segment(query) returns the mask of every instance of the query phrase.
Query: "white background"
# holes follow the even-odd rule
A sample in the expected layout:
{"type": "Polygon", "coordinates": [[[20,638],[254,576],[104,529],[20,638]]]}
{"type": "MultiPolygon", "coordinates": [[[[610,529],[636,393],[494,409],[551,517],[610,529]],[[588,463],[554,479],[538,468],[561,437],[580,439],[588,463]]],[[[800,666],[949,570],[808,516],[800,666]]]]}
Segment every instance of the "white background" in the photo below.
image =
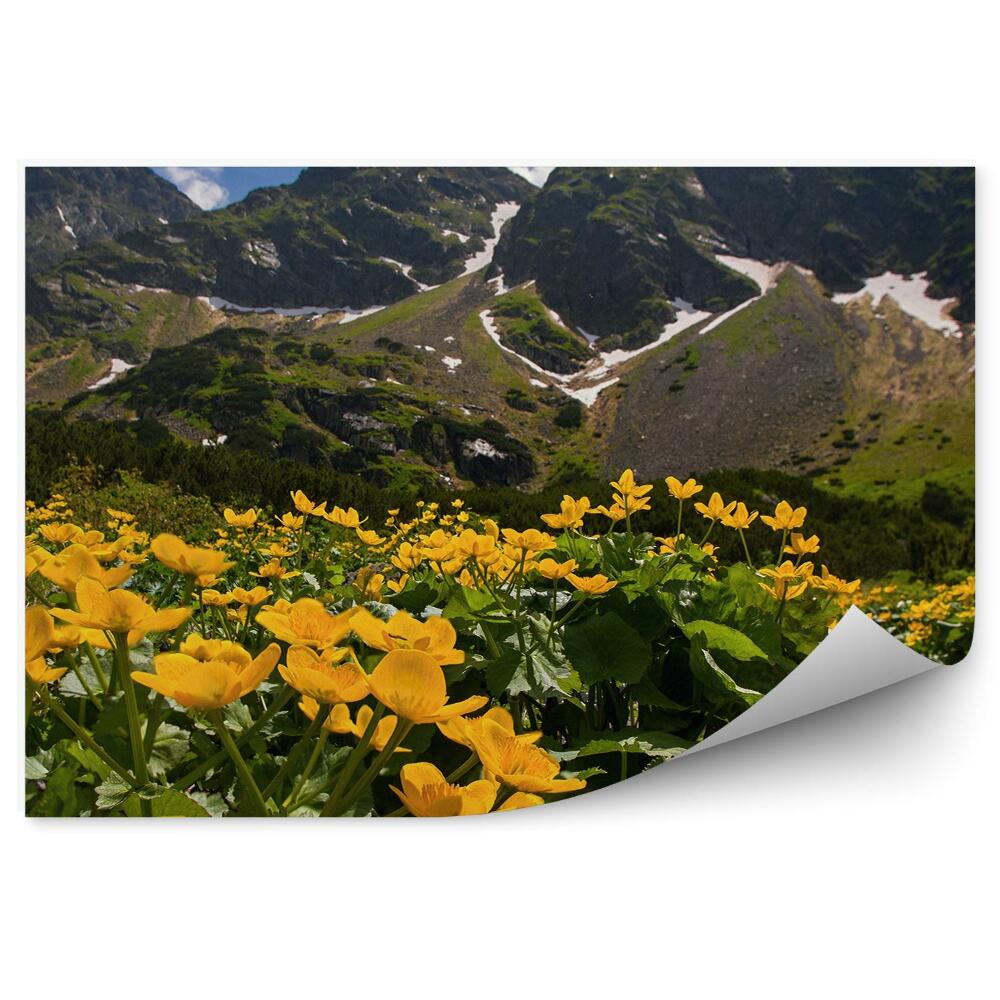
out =
{"type": "Polygon", "coordinates": [[[10,4],[0,59],[3,87],[4,412],[7,666],[2,844],[5,972],[11,995],[128,997],[262,995],[271,990],[326,995],[558,996],[979,997],[995,986],[997,883],[998,693],[996,473],[996,39],[977,3],[721,3],[678,6],[631,3],[367,3],[363,15],[313,3],[10,4]],[[980,364],[989,379],[979,398],[980,616],[972,659],[809,719],[664,767],[627,785],[567,804],[481,821],[413,823],[144,824],[28,821],[21,818],[20,507],[22,351],[19,160],[153,164],[314,163],[974,164],[978,167],[980,364]]]}

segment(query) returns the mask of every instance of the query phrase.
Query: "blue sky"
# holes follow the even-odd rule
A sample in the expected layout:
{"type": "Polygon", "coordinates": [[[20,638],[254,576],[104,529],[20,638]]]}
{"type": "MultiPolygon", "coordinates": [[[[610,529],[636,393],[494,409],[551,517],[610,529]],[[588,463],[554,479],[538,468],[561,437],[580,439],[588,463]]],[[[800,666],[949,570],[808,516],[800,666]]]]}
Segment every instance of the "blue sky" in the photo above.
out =
{"type": "MultiPolygon", "coordinates": [[[[173,183],[203,209],[219,208],[242,199],[254,188],[286,184],[295,180],[304,167],[214,167],[153,167],[155,172],[173,183]]],[[[538,186],[542,186],[552,167],[510,167],[516,172],[538,186]]]]}
{"type": "Polygon", "coordinates": [[[297,178],[303,167],[153,167],[155,172],[173,183],[201,207],[207,209],[218,208],[240,200],[251,190],[255,188],[289,183],[297,178]]]}

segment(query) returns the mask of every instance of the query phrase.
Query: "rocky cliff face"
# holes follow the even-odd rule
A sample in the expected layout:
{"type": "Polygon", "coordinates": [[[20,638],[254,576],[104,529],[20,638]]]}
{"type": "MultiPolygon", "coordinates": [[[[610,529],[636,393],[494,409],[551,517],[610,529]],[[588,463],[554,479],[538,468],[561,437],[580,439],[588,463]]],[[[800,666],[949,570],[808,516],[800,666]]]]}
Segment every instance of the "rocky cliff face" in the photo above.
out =
{"type": "Polygon", "coordinates": [[[153,227],[195,217],[202,211],[175,187],[147,168],[119,167],[28,167],[25,173],[26,260],[29,273],[46,269],[91,244],[143,226],[153,227]]]}
{"type": "Polygon", "coordinates": [[[555,170],[538,196],[514,219],[497,246],[492,273],[502,273],[508,285],[534,279],[545,298],[564,318],[592,333],[634,345],[653,340],[659,327],[673,319],[672,302],[680,298],[710,312],[729,308],[753,294],[752,283],[723,266],[716,255],[747,257],[769,263],[789,260],[812,269],[831,291],[853,291],[868,277],[888,269],[906,274],[929,270],[937,295],[959,297],[957,318],[970,322],[974,316],[974,173],[968,169],[772,168],[588,168],[555,170]]]}

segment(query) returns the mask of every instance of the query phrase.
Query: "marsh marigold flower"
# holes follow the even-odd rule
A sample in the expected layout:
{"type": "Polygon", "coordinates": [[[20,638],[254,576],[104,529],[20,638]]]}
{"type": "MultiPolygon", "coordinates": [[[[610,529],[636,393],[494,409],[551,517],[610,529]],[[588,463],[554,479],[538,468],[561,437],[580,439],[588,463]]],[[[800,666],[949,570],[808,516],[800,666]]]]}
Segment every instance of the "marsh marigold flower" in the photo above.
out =
{"type": "Polygon", "coordinates": [[[701,502],[696,502],[693,507],[706,518],[713,522],[723,519],[732,514],[737,505],[736,501],[732,501],[728,504],[724,503],[719,492],[713,492],[709,500],[708,504],[701,502]]]}
{"type": "Polygon", "coordinates": [[[545,578],[551,581],[556,581],[566,578],[577,569],[577,563],[575,559],[570,559],[563,562],[558,562],[550,557],[539,561],[535,567],[536,571],[545,578]]]}
{"type": "Polygon", "coordinates": [[[321,650],[337,645],[352,630],[351,618],[359,609],[353,607],[335,615],[330,613],[320,601],[312,598],[302,598],[291,604],[285,603],[280,609],[277,603],[273,610],[263,610],[257,614],[257,622],[281,640],[290,644],[309,646],[321,650]]]}
{"type": "Polygon", "coordinates": [[[217,576],[235,564],[226,560],[225,554],[215,549],[197,548],[189,545],[176,535],[163,533],[152,540],[151,549],[154,555],[163,565],[185,576],[196,577],[207,575],[217,576]]]}
{"type": "Polygon", "coordinates": [[[665,480],[668,490],[675,499],[681,500],[685,500],[690,498],[702,491],[704,487],[691,478],[682,483],[676,477],[668,476],[665,480]]]}
{"type": "Polygon", "coordinates": [[[25,609],[25,627],[26,671],[33,684],[42,684],[57,680],[66,673],[66,668],[50,668],[44,658],[46,651],[54,644],[55,628],[52,617],[46,609],[38,604],[25,609]]]}
{"type": "Polygon", "coordinates": [[[108,589],[119,586],[132,575],[132,569],[128,565],[106,570],[85,545],[71,544],[57,555],[51,556],[37,568],[41,575],[69,593],[73,593],[81,577],[88,576],[98,580],[108,589]]]}
{"type": "Polygon", "coordinates": [[[516,734],[512,716],[507,710],[499,706],[494,706],[481,716],[469,717],[456,717],[437,724],[440,732],[449,739],[475,751],[478,740],[482,738],[483,728],[486,722],[498,725],[509,735],[522,742],[531,744],[539,742],[543,734],[539,732],[516,734]]]}
{"type": "Polygon", "coordinates": [[[351,629],[369,648],[387,651],[398,649],[417,649],[430,655],[441,665],[464,663],[465,652],[456,648],[457,635],[453,625],[441,615],[430,615],[426,621],[418,620],[405,611],[399,611],[386,621],[378,618],[363,608],[356,608],[350,620],[351,629]]]}
{"type": "MultiPolygon", "coordinates": [[[[363,737],[373,716],[373,710],[367,705],[359,706],[355,719],[352,720],[348,705],[341,703],[333,706],[324,723],[324,728],[334,734],[350,734],[359,740],[363,737]]],[[[370,745],[377,752],[381,752],[394,734],[398,720],[395,715],[386,715],[376,725],[370,745]]],[[[299,701],[299,707],[311,721],[315,719],[319,705],[314,699],[304,698],[299,701]]],[[[411,749],[399,746],[395,748],[394,753],[411,753],[411,749]]]]}
{"type": "Polygon", "coordinates": [[[550,550],[556,544],[553,536],[545,532],[530,528],[522,532],[517,531],[511,528],[505,528],[502,532],[505,541],[510,545],[519,550],[529,552],[538,552],[550,550]]]}
{"type": "Polygon", "coordinates": [[[761,515],[761,521],[776,531],[784,531],[802,527],[807,514],[807,508],[803,506],[793,509],[787,501],[782,500],[776,506],[774,515],[761,515]]]}
{"type": "Polygon", "coordinates": [[[89,577],[82,577],[74,590],[79,610],[53,609],[52,614],[59,619],[84,628],[104,630],[118,634],[127,634],[128,645],[136,645],[147,633],[172,631],[189,619],[193,610],[188,608],[155,609],[138,594],[119,589],[109,590],[100,582],[89,577]]]}
{"type": "Polygon", "coordinates": [[[402,789],[392,786],[392,790],[411,813],[419,817],[440,817],[488,813],[494,804],[497,790],[497,783],[487,780],[474,781],[466,786],[451,785],[435,765],[424,762],[404,765],[399,776],[402,789]]]}
{"type": "Polygon", "coordinates": [[[574,588],[580,592],[590,596],[597,596],[608,592],[617,586],[617,581],[612,581],[602,574],[598,574],[588,577],[580,576],[571,572],[566,578],[574,588]]]}
{"type": "Polygon", "coordinates": [[[286,663],[278,666],[279,673],[289,685],[302,694],[318,702],[333,704],[353,702],[363,699],[369,692],[367,676],[355,660],[350,648],[326,649],[321,656],[307,646],[296,645],[289,648],[286,657],[286,663]]]}
{"type": "Polygon", "coordinates": [[[819,551],[820,547],[820,540],[818,535],[813,535],[807,539],[799,532],[792,532],[790,539],[790,543],[782,550],[786,553],[798,556],[815,553],[819,551]]]}
{"type": "Polygon", "coordinates": [[[231,526],[239,528],[247,529],[255,525],[258,518],[258,514],[256,510],[251,507],[239,515],[231,508],[226,507],[224,511],[224,520],[231,526]]]}
{"type": "Polygon", "coordinates": [[[165,653],[154,657],[156,673],[134,671],[131,675],[133,680],[170,698],[187,708],[206,710],[218,709],[252,692],[272,672],[280,656],[280,647],[274,642],[254,659],[242,646],[228,642],[212,659],[204,660],[182,653],[165,653]]]}
{"type": "Polygon", "coordinates": [[[489,700],[484,696],[473,696],[456,703],[448,703],[447,687],[443,671],[437,660],[427,653],[414,649],[394,649],[385,655],[368,678],[372,694],[391,711],[400,717],[416,724],[436,723],[458,715],[463,715],[483,707],[489,700]]]}
{"type": "Polygon", "coordinates": [[[758,511],[749,512],[745,503],[741,501],[736,504],[735,509],[728,514],[724,514],[721,518],[722,523],[726,526],[736,530],[746,530],[758,518],[758,511]]]}
{"type": "Polygon", "coordinates": [[[492,720],[486,719],[475,733],[475,749],[487,773],[507,785],[519,791],[538,794],[562,794],[586,788],[586,781],[582,779],[557,779],[560,768],[559,762],[545,751],[512,735],[502,726],[492,720]]]}
{"type": "Polygon", "coordinates": [[[310,514],[321,517],[325,516],[326,512],[326,502],[316,505],[301,490],[297,490],[290,493],[294,507],[301,513],[306,515],[310,514]]]}
{"type": "Polygon", "coordinates": [[[541,518],[546,525],[554,529],[561,529],[565,528],[576,529],[582,525],[584,516],[590,511],[590,502],[588,497],[582,497],[578,501],[569,495],[564,495],[558,514],[542,514],[541,518]]]}
{"type": "Polygon", "coordinates": [[[248,590],[238,587],[233,588],[231,595],[235,601],[243,605],[251,607],[260,605],[271,596],[271,592],[261,585],[248,590]]]}

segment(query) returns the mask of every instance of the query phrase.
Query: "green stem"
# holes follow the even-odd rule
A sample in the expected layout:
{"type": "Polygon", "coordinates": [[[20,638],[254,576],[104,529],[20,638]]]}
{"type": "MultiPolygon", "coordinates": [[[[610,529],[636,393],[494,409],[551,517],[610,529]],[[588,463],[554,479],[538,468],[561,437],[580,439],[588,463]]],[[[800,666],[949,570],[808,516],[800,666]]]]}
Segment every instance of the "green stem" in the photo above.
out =
{"type": "Polygon", "coordinates": [[[378,724],[385,712],[385,706],[379,702],[375,708],[369,723],[356,746],[346,761],[335,785],[321,813],[322,817],[334,815],[333,811],[358,765],[367,751],[378,724]]]}
{"type": "MultiPolygon", "coordinates": [[[[292,688],[285,686],[272,703],[255,722],[236,737],[235,742],[238,747],[242,745],[265,726],[286,704],[294,692],[292,688]]],[[[229,755],[224,748],[189,771],[171,784],[171,789],[182,790],[189,787],[199,780],[209,771],[224,761],[229,755]]]]}
{"type": "MultiPolygon", "coordinates": [[[[375,758],[356,784],[351,787],[343,797],[343,801],[335,804],[334,809],[341,813],[349,807],[373,781],[414,726],[414,723],[400,718],[397,721],[395,730],[383,749],[375,758]]],[[[327,804],[322,815],[333,815],[326,812],[327,804]]]]}
{"type": "Polygon", "coordinates": [[[158,610],[166,603],[168,598],[172,595],[176,582],[180,574],[175,571],[168,580],[154,605],[154,609],[158,610]]]}
{"type": "Polygon", "coordinates": [[[46,685],[41,685],[38,689],[45,706],[70,730],[83,745],[95,753],[104,764],[114,773],[121,776],[124,781],[134,789],[142,787],[130,771],[118,762],[94,740],[90,733],[73,720],[51,696],[46,685]]]}
{"type": "Polygon", "coordinates": [[[231,758],[249,799],[249,803],[252,810],[249,814],[260,817],[267,816],[267,807],[255,780],[240,751],[226,727],[220,710],[216,709],[207,714],[217,735],[231,758]]]}
{"type": "Polygon", "coordinates": [[[77,678],[85,692],[86,696],[100,712],[103,706],[96,697],[85,678],[75,658],[65,651],[56,661],[68,666],[77,678]]]}
{"type": "Polygon", "coordinates": [[[748,567],[752,570],[754,570],[754,568],[749,552],[743,529],[741,528],[737,530],[742,543],[748,567]]]}
{"type": "Polygon", "coordinates": [[[311,755],[297,781],[290,795],[284,800],[283,807],[286,811],[293,808],[297,801],[302,789],[318,763],[329,736],[329,731],[324,728],[321,732],[311,755]]]}
{"type": "MultiPolygon", "coordinates": [[[[139,717],[135,689],[130,670],[128,641],[126,633],[115,633],[115,657],[127,715],[129,738],[132,754],[133,772],[141,787],[149,783],[149,778],[139,717]]],[[[146,798],[140,798],[140,810],[142,816],[152,816],[151,803],[146,798]]]]}
{"type": "Polygon", "coordinates": [[[104,694],[108,694],[108,681],[93,647],[89,641],[82,643],[82,647],[88,658],[100,684],[104,694]]]}
{"type": "Polygon", "coordinates": [[[326,705],[320,705],[316,715],[285,759],[278,771],[266,786],[262,793],[265,799],[278,789],[293,764],[298,758],[307,744],[315,738],[330,712],[332,706],[326,705]]]}
{"type": "Polygon", "coordinates": [[[681,531],[682,517],[683,503],[683,499],[678,499],[678,508],[677,525],[675,537],[679,538],[681,531]]]}

